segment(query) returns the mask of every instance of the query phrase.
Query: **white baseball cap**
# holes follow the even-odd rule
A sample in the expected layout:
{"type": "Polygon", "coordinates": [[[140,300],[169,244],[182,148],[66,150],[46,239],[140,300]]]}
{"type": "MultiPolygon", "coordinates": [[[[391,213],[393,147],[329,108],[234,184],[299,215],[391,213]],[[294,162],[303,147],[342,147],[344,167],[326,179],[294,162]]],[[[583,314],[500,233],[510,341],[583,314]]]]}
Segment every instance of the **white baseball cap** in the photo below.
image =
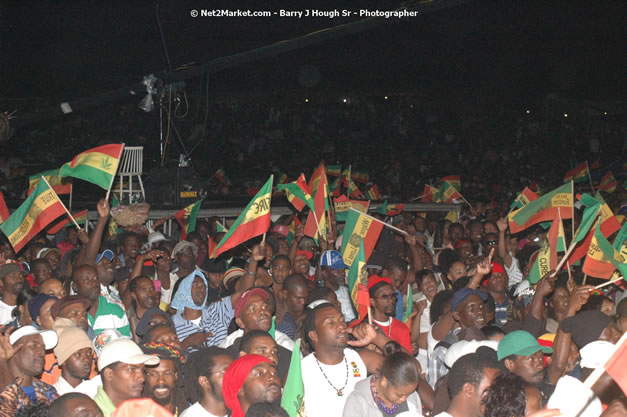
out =
{"type": "Polygon", "coordinates": [[[41,335],[44,342],[45,348],[47,350],[54,348],[58,342],[58,336],[54,330],[39,330],[35,327],[31,325],[27,325],[20,328],[16,330],[10,335],[9,340],[12,346],[22,337],[38,334],[41,335]]]}
{"type": "Polygon", "coordinates": [[[139,346],[132,340],[125,338],[114,340],[105,345],[98,358],[98,370],[101,371],[106,367],[116,362],[121,362],[127,364],[138,364],[157,365],[160,361],[158,357],[150,355],[144,354],[139,346]]]}

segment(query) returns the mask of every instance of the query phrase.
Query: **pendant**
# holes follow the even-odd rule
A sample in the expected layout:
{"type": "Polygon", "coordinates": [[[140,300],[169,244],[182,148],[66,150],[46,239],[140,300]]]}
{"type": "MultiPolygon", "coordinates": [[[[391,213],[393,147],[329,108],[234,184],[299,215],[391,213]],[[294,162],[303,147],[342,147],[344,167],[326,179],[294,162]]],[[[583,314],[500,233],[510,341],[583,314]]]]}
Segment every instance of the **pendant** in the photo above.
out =
{"type": "Polygon", "coordinates": [[[340,397],[344,396],[343,395],[343,390],[339,389],[341,390],[337,390],[337,395],[340,397]]]}

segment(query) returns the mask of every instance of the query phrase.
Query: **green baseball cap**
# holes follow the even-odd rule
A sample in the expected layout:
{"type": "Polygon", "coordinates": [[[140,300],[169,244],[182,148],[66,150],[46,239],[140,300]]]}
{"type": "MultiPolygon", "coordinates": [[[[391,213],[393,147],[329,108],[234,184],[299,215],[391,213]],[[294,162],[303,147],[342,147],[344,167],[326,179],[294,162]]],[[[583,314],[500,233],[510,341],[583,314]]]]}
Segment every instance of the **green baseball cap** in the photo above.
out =
{"type": "Polygon", "coordinates": [[[546,354],[551,354],[553,349],[545,346],[541,346],[533,335],[526,331],[520,330],[506,334],[499,343],[497,351],[498,360],[501,360],[511,355],[528,356],[540,351],[546,354]]]}

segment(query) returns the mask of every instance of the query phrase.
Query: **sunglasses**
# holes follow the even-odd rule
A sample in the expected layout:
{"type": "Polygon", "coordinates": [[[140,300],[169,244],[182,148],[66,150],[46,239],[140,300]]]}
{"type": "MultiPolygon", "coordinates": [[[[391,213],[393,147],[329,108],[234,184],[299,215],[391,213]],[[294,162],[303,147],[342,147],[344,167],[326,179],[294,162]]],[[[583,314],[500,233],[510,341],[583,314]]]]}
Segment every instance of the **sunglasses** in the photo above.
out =
{"type": "Polygon", "coordinates": [[[496,246],[498,242],[497,240],[493,240],[485,242],[487,246],[488,245],[491,246],[496,246]]]}

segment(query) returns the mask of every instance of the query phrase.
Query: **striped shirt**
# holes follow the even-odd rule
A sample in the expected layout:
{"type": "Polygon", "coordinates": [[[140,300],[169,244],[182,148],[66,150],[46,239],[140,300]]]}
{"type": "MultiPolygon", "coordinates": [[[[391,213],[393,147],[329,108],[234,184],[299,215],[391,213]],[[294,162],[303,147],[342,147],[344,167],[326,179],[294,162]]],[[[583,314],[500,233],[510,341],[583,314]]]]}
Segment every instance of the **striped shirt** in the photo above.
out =
{"type": "Polygon", "coordinates": [[[88,318],[90,326],[92,327],[95,335],[97,335],[107,329],[114,329],[120,332],[124,336],[131,337],[130,328],[128,319],[123,308],[116,303],[109,302],[107,298],[101,295],[99,298],[99,305],[95,317],[88,313],[88,318]]]}
{"type": "MultiPolygon", "coordinates": [[[[234,316],[234,311],[231,302],[231,297],[227,296],[216,302],[210,304],[203,308],[199,323],[198,325],[183,318],[182,311],[177,312],[172,318],[179,341],[183,341],[190,335],[200,332],[213,333],[202,345],[205,347],[217,345],[225,339],[228,333],[228,328],[230,323],[234,316]]],[[[187,350],[193,351],[197,349],[191,348],[187,350]]]]}

